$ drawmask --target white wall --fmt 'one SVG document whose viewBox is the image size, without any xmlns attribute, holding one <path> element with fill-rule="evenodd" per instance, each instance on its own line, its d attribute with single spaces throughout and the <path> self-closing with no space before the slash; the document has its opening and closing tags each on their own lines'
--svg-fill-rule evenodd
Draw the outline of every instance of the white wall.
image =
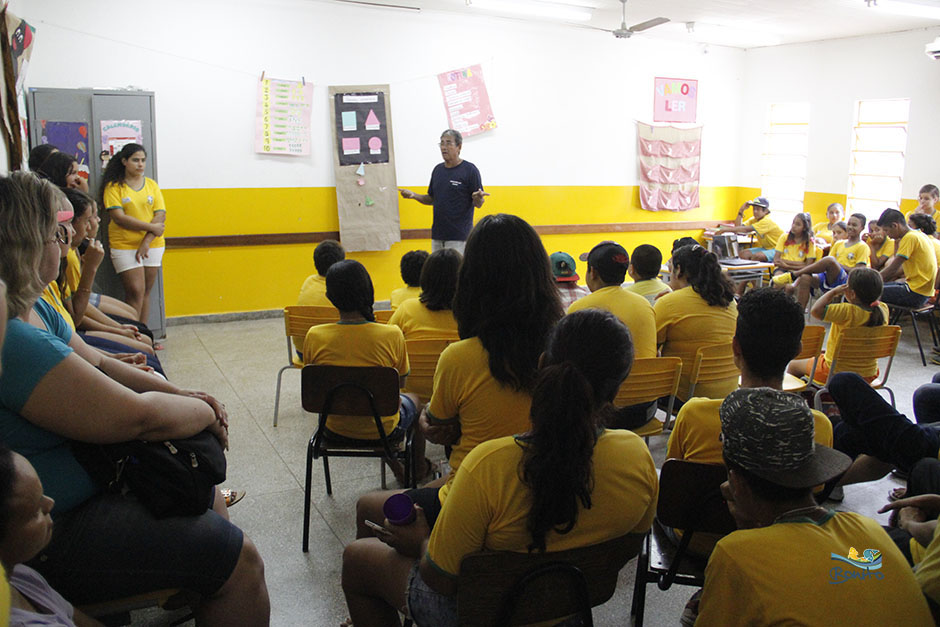
<svg viewBox="0 0 940 627">
<path fill-rule="evenodd" d="M 902 196 L 916 199 L 919 187 L 928 182 L 939 183 L 938 154 L 940 142 L 940 63 L 924 55 L 924 45 L 940 35 L 940 27 L 907 32 L 751 50 L 747 52 L 745 82 L 747 86 L 741 136 L 741 181 L 743 185 L 760 186 L 759 158 L 768 104 L 775 102 L 808 101 L 811 105 L 808 169 L 806 183 L 807 191 L 845 193 L 847 189 L 855 101 L 863 99 L 911 98 L 909 131 Z"/>
<path fill-rule="evenodd" d="M 635 185 L 635 119 L 651 121 L 653 76 L 700 79 L 699 118 L 705 125 L 702 185 L 737 184 L 739 136 L 746 52 L 714 46 L 705 55 L 700 47 L 640 37 L 617 41 L 608 33 L 567 27 L 437 13 L 373 9 L 312 0 L 136 1 L 12 0 L 10 9 L 38 28 L 26 84 L 36 87 L 122 87 L 131 85 L 156 92 L 157 137 L 161 185 L 166 188 L 332 186 L 333 182 L 327 91 L 329 85 L 384 83 L 391 85 L 393 131 L 399 185 L 423 185 L 440 156 L 435 144 L 447 121 L 436 77 L 437 73 L 481 62 L 499 128 L 465 142 L 463 156 L 479 165 L 488 185 Z M 305 79 L 314 83 L 313 150 L 309 158 L 273 157 L 253 153 L 253 136 L 257 81 L 263 69 L 269 78 Z"/>
</svg>

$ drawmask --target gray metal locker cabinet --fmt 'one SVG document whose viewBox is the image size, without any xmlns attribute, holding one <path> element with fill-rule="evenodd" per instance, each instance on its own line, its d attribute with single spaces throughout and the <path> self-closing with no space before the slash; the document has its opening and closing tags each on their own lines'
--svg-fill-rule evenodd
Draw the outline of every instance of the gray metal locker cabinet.
<svg viewBox="0 0 940 627">
<path fill-rule="evenodd" d="M 30 88 L 27 100 L 28 115 L 31 147 L 41 142 L 41 120 L 87 123 L 91 132 L 89 150 L 90 171 L 89 184 L 92 195 L 97 199 L 100 194 L 100 183 L 103 173 L 99 155 L 101 148 L 101 121 L 126 119 L 142 121 L 143 144 L 148 154 L 145 175 L 159 181 L 157 174 L 157 154 L 155 138 L 154 92 L 93 89 L 74 89 Z M 149 319 L 147 323 L 157 338 L 165 335 L 166 322 L 163 292 L 163 274 L 161 268 L 151 294 Z M 110 257 L 107 253 L 96 275 L 95 287 L 98 292 L 119 298 L 123 298 L 123 287 L 112 266 Z M 107 229 L 108 219 L 104 207 L 98 207 L 103 221 L 98 235 L 107 247 Z"/>
</svg>

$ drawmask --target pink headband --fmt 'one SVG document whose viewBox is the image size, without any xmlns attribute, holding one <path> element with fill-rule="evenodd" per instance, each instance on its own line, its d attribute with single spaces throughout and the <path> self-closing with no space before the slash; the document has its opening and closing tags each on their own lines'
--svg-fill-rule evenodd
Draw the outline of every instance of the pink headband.
<svg viewBox="0 0 940 627">
<path fill-rule="evenodd" d="M 74 210 L 66 210 L 62 211 L 57 211 L 57 222 L 61 223 L 62 222 L 70 221 L 74 216 Z"/>
</svg>

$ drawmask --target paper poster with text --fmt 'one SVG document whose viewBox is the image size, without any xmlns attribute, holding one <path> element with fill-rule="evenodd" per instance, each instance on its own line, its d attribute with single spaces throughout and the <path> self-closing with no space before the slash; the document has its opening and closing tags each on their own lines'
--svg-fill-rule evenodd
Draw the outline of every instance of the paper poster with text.
<svg viewBox="0 0 940 627">
<path fill-rule="evenodd" d="M 88 180 L 90 171 L 89 164 L 89 125 L 84 122 L 58 121 L 40 120 L 41 128 L 41 144 L 52 144 L 61 151 L 75 158 L 78 163 L 78 174 Z"/>
<path fill-rule="evenodd" d="M 272 79 L 263 79 L 258 82 L 258 99 L 256 113 L 255 151 L 266 154 L 304 156 L 310 154 L 310 122 L 313 92 L 313 84 L 302 81 L 291 81 Z"/>
<path fill-rule="evenodd" d="M 118 153 L 126 144 L 133 143 L 142 144 L 143 138 L 141 120 L 101 120 L 101 148 L 102 152 L 107 152 L 109 157 Z"/>
<path fill-rule="evenodd" d="M 698 80 L 656 77 L 654 81 L 654 122 L 669 122 L 696 123 Z"/>
<path fill-rule="evenodd" d="M 444 73 L 438 75 L 440 85 L 448 118 L 449 127 L 458 131 L 465 137 L 482 133 L 498 127 L 493 115 L 480 64 Z"/>
</svg>

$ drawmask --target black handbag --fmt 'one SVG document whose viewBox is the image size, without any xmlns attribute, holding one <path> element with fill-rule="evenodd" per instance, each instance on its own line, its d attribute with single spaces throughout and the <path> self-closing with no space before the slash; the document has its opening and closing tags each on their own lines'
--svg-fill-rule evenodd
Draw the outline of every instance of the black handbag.
<svg viewBox="0 0 940 627">
<path fill-rule="evenodd" d="M 223 449 L 215 436 L 206 430 L 192 437 L 158 442 L 133 441 L 101 445 L 73 442 L 72 448 L 76 458 L 91 476 L 109 491 L 118 492 L 128 490 L 158 518 L 199 515 L 209 509 L 213 488 L 225 480 L 227 467 Z"/>
</svg>

